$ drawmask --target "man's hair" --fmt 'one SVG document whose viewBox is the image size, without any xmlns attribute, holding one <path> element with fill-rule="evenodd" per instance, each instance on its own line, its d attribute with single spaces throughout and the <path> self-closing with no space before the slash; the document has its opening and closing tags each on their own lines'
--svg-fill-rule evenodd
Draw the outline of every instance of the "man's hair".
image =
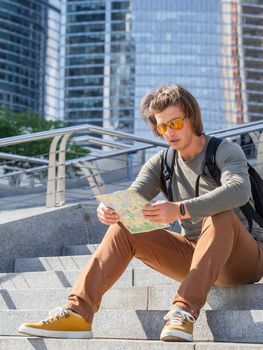
<svg viewBox="0 0 263 350">
<path fill-rule="evenodd" d="M 155 114 L 162 112 L 169 106 L 176 106 L 180 107 L 185 117 L 189 119 L 193 131 L 196 135 L 200 136 L 203 131 L 203 127 L 200 108 L 198 103 L 194 96 L 182 86 L 173 84 L 175 85 L 164 85 L 149 93 L 144 96 L 141 102 L 140 108 L 142 116 L 151 128 L 155 135 L 162 137 L 162 136 L 157 130 L 156 126 L 157 122 L 155 116 Z"/>
</svg>

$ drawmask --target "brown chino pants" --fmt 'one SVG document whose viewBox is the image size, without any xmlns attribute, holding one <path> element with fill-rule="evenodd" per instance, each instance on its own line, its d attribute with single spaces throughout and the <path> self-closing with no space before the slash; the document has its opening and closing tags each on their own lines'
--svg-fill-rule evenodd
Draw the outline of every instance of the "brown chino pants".
<svg viewBox="0 0 263 350">
<path fill-rule="evenodd" d="M 177 233 L 162 229 L 138 234 L 132 234 L 121 224 L 110 225 L 100 245 L 91 259 L 83 269 L 77 279 L 74 287 L 69 296 L 66 304 L 91 323 L 94 314 L 99 308 L 102 296 L 119 278 L 125 270 L 133 257 L 140 259 L 147 265 L 167 276 L 182 283 L 174 298 L 173 303 L 184 307 L 196 317 L 205 303 L 208 292 L 213 285 L 232 285 L 252 283 L 261 279 L 263 275 L 263 249 L 257 243 L 232 211 L 228 211 L 206 218 L 203 222 L 201 234 L 196 242 L 190 241 L 181 235 Z"/>
</svg>

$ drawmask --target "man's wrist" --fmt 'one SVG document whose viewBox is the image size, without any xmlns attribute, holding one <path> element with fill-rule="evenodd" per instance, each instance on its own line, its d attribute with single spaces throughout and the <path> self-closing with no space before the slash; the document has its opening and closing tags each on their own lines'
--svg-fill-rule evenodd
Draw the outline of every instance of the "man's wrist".
<svg viewBox="0 0 263 350">
<path fill-rule="evenodd" d="M 179 203 L 179 217 L 180 215 L 179 219 L 181 220 L 185 219 L 190 218 L 190 215 L 187 208 L 184 203 Z"/>
<path fill-rule="evenodd" d="M 183 203 L 180 203 L 179 208 L 181 216 L 184 217 L 186 212 L 185 211 L 185 207 Z"/>
</svg>

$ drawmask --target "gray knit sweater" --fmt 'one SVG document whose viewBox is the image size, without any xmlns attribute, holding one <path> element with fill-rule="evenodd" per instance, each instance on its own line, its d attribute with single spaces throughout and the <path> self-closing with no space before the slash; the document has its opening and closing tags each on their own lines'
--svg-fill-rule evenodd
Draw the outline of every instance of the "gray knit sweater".
<svg viewBox="0 0 263 350">
<path fill-rule="evenodd" d="M 182 233 L 189 239 L 193 240 L 197 239 L 201 230 L 202 220 L 206 217 L 211 216 L 224 211 L 234 209 L 242 222 L 247 226 L 247 222 L 239 208 L 247 202 L 251 196 L 251 190 L 246 157 L 241 148 L 238 144 L 225 140 L 220 144 L 216 154 L 216 163 L 221 172 L 221 180 L 222 186 L 218 187 L 214 180 L 208 173 L 207 169 L 205 169 L 206 176 L 201 176 L 199 187 L 199 197 L 195 197 L 195 186 L 198 175 L 203 173 L 207 145 L 210 137 L 206 135 L 206 143 L 202 152 L 196 157 L 189 161 L 184 161 L 178 152 L 176 155 L 175 165 L 172 185 L 174 201 L 179 201 L 184 203 L 189 211 L 191 218 L 187 219 L 181 221 Z M 136 179 L 130 186 L 150 201 L 161 192 L 160 174 L 161 170 L 161 156 L 162 150 L 149 159 L 142 168 Z"/>
</svg>

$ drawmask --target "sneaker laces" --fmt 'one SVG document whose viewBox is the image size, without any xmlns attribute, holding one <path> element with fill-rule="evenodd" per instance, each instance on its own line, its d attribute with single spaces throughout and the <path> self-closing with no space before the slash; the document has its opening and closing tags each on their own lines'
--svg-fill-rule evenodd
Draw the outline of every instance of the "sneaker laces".
<svg viewBox="0 0 263 350">
<path fill-rule="evenodd" d="M 70 315 L 69 311 L 71 310 L 67 309 L 66 309 L 62 307 L 58 307 L 53 309 L 52 309 L 49 313 L 47 318 L 42 321 L 44 323 L 49 323 L 60 318 L 67 317 Z"/>
<path fill-rule="evenodd" d="M 194 323 L 196 320 L 192 314 L 188 312 L 178 308 L 171 310 L 164 316 L 164 320 L 167 321 L 167 325 L 171 324 L 172 325 L 182 326 L 186 321 L 188 321 Z"/>
</svg>

